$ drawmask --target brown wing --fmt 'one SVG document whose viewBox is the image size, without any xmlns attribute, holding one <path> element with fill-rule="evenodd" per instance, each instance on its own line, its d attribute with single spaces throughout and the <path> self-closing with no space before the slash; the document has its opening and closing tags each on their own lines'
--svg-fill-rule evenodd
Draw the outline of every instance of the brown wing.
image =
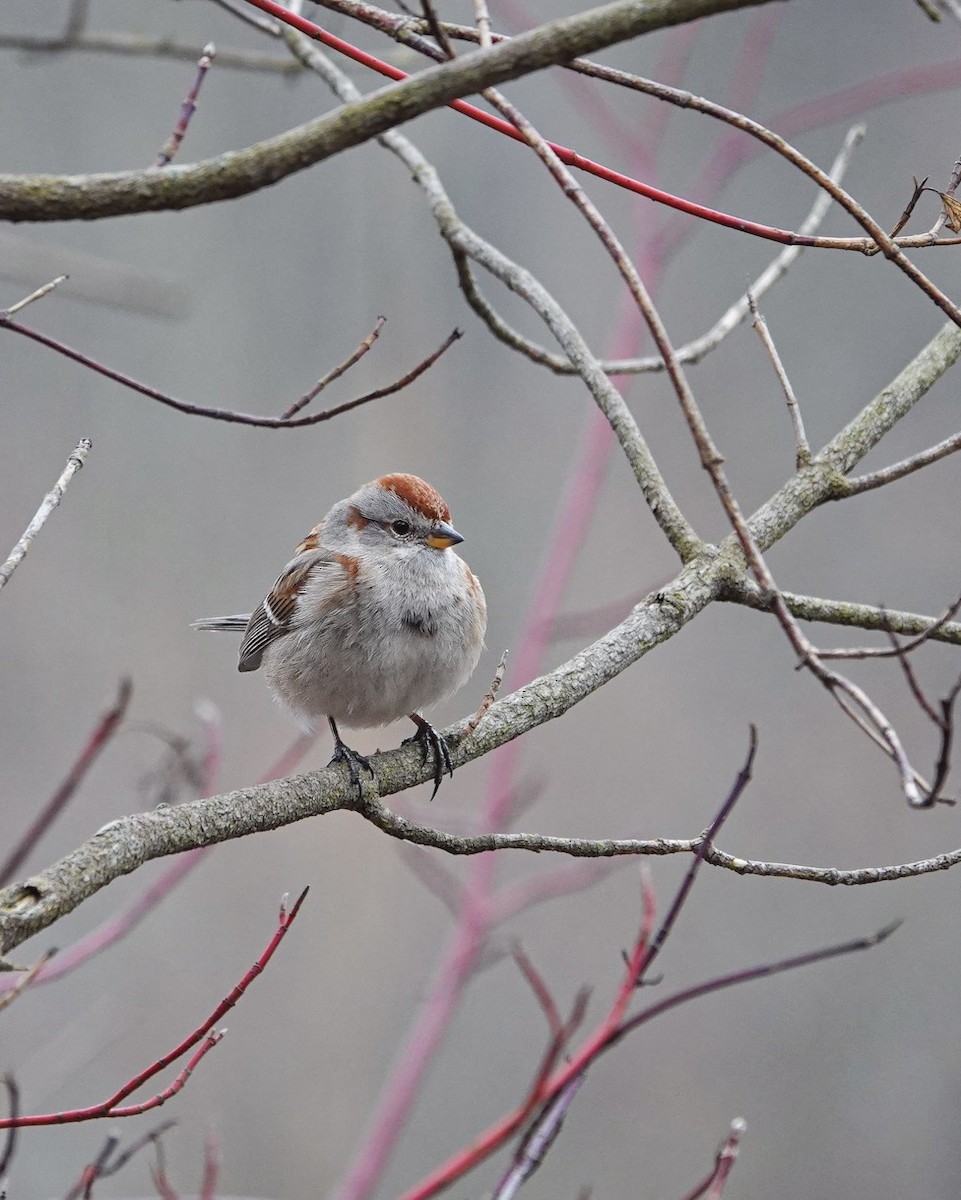
<svg viewBox="0 0 961 1200">
<path fill-rule="evenodd" d="M 324 560 L 315 552 L 307 556 L 300 556 L 292 561 L 277 580 L 267 596 L 250 617 L 239 652 L 238 668 L 242 673 L 260 668 L 264 651 L 271 642 L 289 630 L 298 595 L 312 569 Z"/>
</svg>

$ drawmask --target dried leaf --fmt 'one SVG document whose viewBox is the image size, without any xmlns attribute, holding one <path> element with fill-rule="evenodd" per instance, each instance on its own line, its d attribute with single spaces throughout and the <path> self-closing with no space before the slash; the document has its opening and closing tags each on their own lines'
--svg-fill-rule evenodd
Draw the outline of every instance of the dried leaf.
<svg viewBox="0 0 961 1200">
<path fill-rule="evenodd" d="M 942 201 L 947 222 L 951 230 L 956 234 L 961 233 L 961 202 L 954 197 L 945 193 L 939 193 Z"/>
</svg>

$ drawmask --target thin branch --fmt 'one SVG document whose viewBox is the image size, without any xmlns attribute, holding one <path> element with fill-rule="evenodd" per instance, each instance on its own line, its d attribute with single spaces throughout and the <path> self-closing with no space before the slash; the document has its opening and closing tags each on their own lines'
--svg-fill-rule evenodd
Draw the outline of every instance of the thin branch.
<svg viewBox="0 0 961 1200">
<path fill-rule="evenodd" d="M 915 455 L 883 469 L 857 477 L 850 478 L 845 481 L 842 498 L 859 494 L 889 484 L 950 455 L 961 449 L 961 432 L 945 439 L 941 442 Z"/>
<path fill-rule="evenodd" d="M 266 417 L 232 410 L 193 404 L 179 400 L 106 365 L 91 357 L 57 340 L 10 319 L 8 313 L 0 312 L 0 328 L 23 335 L 136 392 L 182 413 L 226 422 L 271 429 L 291 429 L 314 425 L 331 419 L 372 401 L 386 397 L 406 388 L 435 363 L 463 334 L 456 328 L 436 350 L 401 378 L 386 386 L 312 415 L 286 419 L 282 417 Z"/>
<path fill-rule="evenodd" d="M 795 394 L 769 330 L 765 319 L 758 309 L 755 296 L 749 291 L 748 296 L 749 307 L 753 317 L 753 325 L 770 359 L 784 394 L 795 437 L 795 469 L 800 470 L 811 462 L 812 454 L 805 432 L 801 413 Z"/>
<path fill-rule="evenodd" d="M 5 1194 L 7 1178 L 16 1147 L 17 1137 L 16 1126 L 10 1126 L 7 1132 L 2 1153 L 0 1153 L 0 1195 Z M 13 1076 L 9 1074 L 0 1075 L 0 1081 L 7 1095 L 7 1109 L 10 1117 L 15 1118 L 19 1115 L 19 1088 Z"/>
<path fill-rule="evenodd" d="M 73 476 L 81 469 L 92 446 L 90 439 L 82 438 L 70 456 L 61 475 L 44 500 L 22 536 L 14 547 L 6 561 L 0 565 L 0 590 L 6 584 L 31 547 L 33 542 L 40 530 L 58 505 Z M 0 313 L 0 326 L 7 324 Z"/>
<path fill-rule="evenodd" d="M 89 1107 L 52 1113 L 0 1118 L 0 1129 L 81 1122 L 104 1117 L 124 1117 L 141 1113 L 162 1104 L 173 1095 L 180 1091 L 199 1062 L 223 1037 L 223 1031 L 214 1030 L 214 1026 L 243 996 L 248 986 L 264 971 L 296 917 L 308 891 L 306 887 L 288 912 L 285 902 L 281 906 L 277 930 L 258 959 L 213 1011 L 210 1016 L 178 1045 L 128 1081 L 113 1095 L 101 1103 Z M 147 1101 L 124 1106 L 121 1102 L 193 1048 L 200 1043 L 186 1065 L 168 1087 Z"/>
<path fill-rule="evenodd" d="M 0 1010 L 5 1009 L 28 987 L 35 981 L 45 967 L 56 954 L 56 950 L 52 949 L 43 953 L 20 977 L 15 980 L 9 988 L 0 993 Z"/>
<path fill-rule="evenodd" d="M 676 352 L 677 361 L 684 364 L 698 363 L 720 344 L 725 338 L 742 324 L 749 312 L 749 292 L 758 299 L 784 277 L 806 247 L 799 244 L 784 248 L 750 286 L 747 292 L 732 304 L 707 332 L 678 348 Z M 577 373 L 569 360 L 538 345 L 515 330 L 496 312 L 484 297 L 468 271 L 460 274 L 461 286 L 470 305 L 498 338 L 533 361 L 559 374 Z M 665 371 L 664 360 L 659 354 L 644 357 L 614 360 L 603 358 L 598 361 L 601 369 L 611 376 Z M 858 125 L 849 131 L 829 171 L 830 177 L 839 183 L 843 178 L 858 143 L 864 138 L 864 128 Z M 801 235 L 812 235 L 821 225 L 831 207 L 832 199 L 828 193 L 818 190 L 812 207 L 799 228 Z"/>
<path fill-rule="evenodd" d="M 149 1145 L 158 1146 L 160 1137 L 178 1124 L 175 1120 L 167 1120 L 130 1143 L 114 1158 L 113 1153 L 119 1143 L 119 1138 L 114 1135 L 109 1137 L 97 1158 L 85 1167 L 76 1183 L 66 1193 L 64 1200 L 85 1200 L 92 1195 L 92 1187 L 96 1180 L 114 1175 L 126 1165 L 136 1154 Z"/>
<path fill-rule="evenodd" d="M 287 408 L 281 415 L 282 420 L 289 421 L 329 385 L 344 374 L 364 356 L 377 339 L 386 321 L 386 317 L 378 316 L 374 327 L 347 359 L 327 372 L 307 393 Z"/>
<path fill-rule="evenodd" d="M 714 849 L 715 839 L 751 780 L 758 745 L 756 728 L 751 725 L 747 757 L 732 787 L 709 826 L 700 839 L 693 861 L 684 878 L 665 917 L 653 938 L 639 974 L 641 980 L 666 942 L 685 904 L 702 865 Z"/>
<path fill-rule="evenodd" d="M 60 284 L 67 280 L 68 275 L 59 275 L 4 311 L 8 318 L 21 311 L 30 304 L 44 297 L 50 293 Z"/>
<path fill-rule="evenodd" d="M 492 1200 L 515 1200 L 520 1189 L 542 1164 L 544 1159 L 560 1132 L 565 1117 L 586 1075 L 582 1073 L 573 1078 L 544 1109 L 521 1143 L 511 1166 L 493 1193 Z"/>
<path fill-rule="evenodd" d="M 68 52 L 106 53 L 128 57 L 149 57 L 196 63 L 202 51 L 199 47 L 167 38 L 151 38 L 127 32 L 109 33 L 85 34 L 69 38 L 28 35 L 0 34 L 0 50 L 13 50 L 37 57 Z M 273 73 L 285 76 L 300 76 L 303 72 L 302 67 L 287 57 L 273 56 L 239 50 L 218 49 L 218 67 L 248 71 Z"/>
<path fill-rule="evenodd" d="M 880 632 L 890 629 L 904 636 L 918 635 L 922 638 L 961 646 L 961 623 L 927 615 L 887 609 L 883 607 L 803 595 L 791 592 L 781 592 L 781 597 L 793 615 L 804 620 Z M 773 598 L 752 581 L 741 581 L 724 591 L 720 599 L 769 612 L 773 611 Z M 864 651 L 820 651 L 824 657 L 887 657 L 891 653 L 886 649 L 870 648 Z"/>
<path fill-rule="evenodd" d="M 176 125 L 162 148 L 154 164 L 156 168 L 166 167 L 176 155 L 181 145 L 190 122 L 196 110 L 199 93 L 208 72 L 213 63 L 216 52 L 214 44 L 210 42 L 204 48 L 197 64 L 197 72 L 193 83 L 188 91 L 182 104 Z"/>
<path fill-rule="evenodd" d="M 738 1156 L 740 1140 L 746 1131 L 746 1123 L 741 1117 L 732 1121 L 727 1139 L 718 1151 L 713 1168 L 706 1178 L 691 1191 L 686 1194 L 683 1200 L 698 1200 L 704 1195 L 710 1200 L 719 1200 L 723 1193 L 726 1182 Z"/>
<path fill-rule="evenodd" d="M 472 734 L 476 729 L 493 704 L 502 685 L 506 670 L 507 660 L 509 651 L 505 648 L 499 660 L 489 687 L 479 707 L 468 723 L 468 733 Z"/>
<path fill-rule="evenodd" d="M 132 694 L 132 681 L 125 676 L 120 683 L 115 701 L 102 716 L 62 782 L 0 864 L 0 886 L 6 885 L 15 876 L 23 861 L 58 817 L 120 725 L 126 713 Z"/>
</svg>

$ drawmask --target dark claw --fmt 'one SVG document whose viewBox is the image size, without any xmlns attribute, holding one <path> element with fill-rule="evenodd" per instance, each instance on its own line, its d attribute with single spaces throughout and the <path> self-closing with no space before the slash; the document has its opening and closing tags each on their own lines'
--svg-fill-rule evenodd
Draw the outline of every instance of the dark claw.
<svg viewBox="0 0 961 1200">
<path fill-rule="evenodd" d="M 434 788 L 430 799 L 433 800 L 437 793 L 445 771 L 452 777 L 454 768 L 449 746 L 445 738 L 440 734 L 423 718 L 416 714 L 410 714 L 410 718 L 417 726 L 417 732 L 411 737 L 405 740 L 402 744 L 420 743 L 422 751 L 422 762 L 426 764 L 429 753 L 433 755 L 434 773 Z"/>
<path fill-rule="evenodd" d="M 363 800 L 363 791 L 360 778 L 360 768 L 365 769 L 373 778 L 374 774 L 369 758 L 355 751 L 345 744 L 339 735 L 336 725 L 332 719 L 328 719 L 335 741 L 335 747 L 333 755 L 328 765 L 342 763 L 346 765 L 349 773 L 350 782 L 357 789 L 358 797 Z"/>
</svg>

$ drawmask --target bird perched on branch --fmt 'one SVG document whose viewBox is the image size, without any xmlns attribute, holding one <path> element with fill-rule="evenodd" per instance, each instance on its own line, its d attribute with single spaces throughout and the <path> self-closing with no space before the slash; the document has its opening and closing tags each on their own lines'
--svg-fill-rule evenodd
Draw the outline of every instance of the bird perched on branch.
<svg viewBox="0 0 961 1200">
<path fill-rule="evenodd" d="M 311 728 L 325 716 L 335 739 L 333 762 L 346 763 L 352 783 L 360 790 L 360 768 L 373 774 L 368 758 L 344 744 L 337 725 L 374 728 L 408 715 L 418 729 L 410 740 L 421 742 L 425 759 L 433 757 L 435 796 L 445 771 L 454 771 L 449 746 L 418 710 L 452 694 L 467 681 L 479 660 L 486 628 L 486 602 L 479 580 L 452 548 L 464 540 L 452 526 L 449 508 L 435 489 L 417 476 L 398 473 L 381 476 L 334 505 L 296 548 L 294 555 L 254 613 L 203 619 L 192 623 L 196 629 L 243 632 L 238 665 L 242 673 L 263 667 L 272 692 Z"/>
</svg>

